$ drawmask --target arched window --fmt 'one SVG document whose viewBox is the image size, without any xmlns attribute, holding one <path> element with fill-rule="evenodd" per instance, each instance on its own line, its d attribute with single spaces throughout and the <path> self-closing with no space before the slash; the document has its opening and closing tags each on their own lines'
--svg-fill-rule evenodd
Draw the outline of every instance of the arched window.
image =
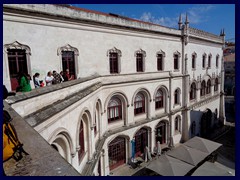
<svg viewBox="0 0 240 180">
<path fill-rule="evenodd" d="M 216 58 L 216 68 L 218 68 L 219 60 L 219 55 L 217 55 Z"/>
<path fill-rule="evenodd" d="M 85 151 L 84 142 L 84 132 L 83 121 L 81 121 L 79 133 L 79 144 L 80 148 L 78 152 L 79 162 L 80 162 L 83 156 Z"/>
<path fill-rule="evenodd" d="M 204 96 L 206 92 L 206 82 L 203 80 L 201 84 L 201 88 L 200 93 L 201 96 Z"/>
<path fill-rule="evenodd" d="M 79 54 L 79 52 L 77 48 L 71 46 L 71 45 L 68 44 L 62 47 L 58 48 L 57 53 L 58 57 L 59 55 L 62 61 L 62 71 L 65 72 L 68 68 L 70 76 L 71 77 L 74 79 L 78 78 L 77 77 L 78 71 L 78 61 L 77 61 Z"/>
<path fill-rule="evenodd" d="M 205 68 L 206 66 L 206 54 L 203 54 L 202 59 L 202 68 Z"/>
<path fill-rule="evenodd" d="M 214 91 L 218 91 L 218 78 L 216 78 L 215 81 L 214 87 Z"/>
<path fill-rule="evenodd" d="M 110 73 L 118 73 L 118 54 L 116 53 L 110 53 L 109 55 L 109 59 L 110 63 L 109 61 L 110 67 Z"/>
<path fill-rule="evenodd" d="M 181 126 L 181 120 L 180 116 L 177 116 L 175 119 L 175 131 L 176 131 L 180 132 Z"/>
<path fill-rule="evenodd" d="M 197 122 L 193 121 L 191 127 L 191 134 L 194 135 L 196 134 L 196 123 Z"/>
<path fill-rule="evenodd" d="M 190 96 L 190 100 L 196 99 L 196 84 L 194 83 L 191 84 Z"/>
<path fill-rule="evenodd" d="M 179 55 L 178 54 L 174 54 L 174 70 L 178 70 L 179 68 Z"/>
<path fill-rule="evenodd" d="M 116 73 L 120 73 L 120 63 L 121 51 L 115 47 L 112 49 L 108 50 L 107 54 L 109 57 L 109 63 L 110 73 L 112 74 Z"/>
<path fill-rule="evenodd" d="M 156 94 L 155 101 L 155 109 L 158 109 L 163 107 L 164 99 L 163 91 L 160 89 L 159 89 Z"/>
<path fill-rule="evenodd" d="M 209 54 L 208 57 L 208 68 L 211 68 L 211 62 L 212 54 Z"/>
<path fill-rule="evenodd" d="M 207 86 L 206 93 L 209 94 L 211 93 L 211 81 L 210 78 L 207 82 Z"/>
<path fill-rule="evenodd" d="M 108 108 L 108 123 L 115 122 L 113 121 L 121 120 L 122 118 L 122 104 L 121 100 L 116 97 L 114 97 L 109 101 Z"/>
<path fill-rule="evenodd" d="M 196 59 L 197 55 L 198 54 L 194 53 L 192 55 L 192 69 L 196 69 Z"/>
<path fill-rule="evenodd" d="M 134 113 L 135 115 L 143 113 L 145 113 L 145 98 L 143 94 L 142 93 L 138 93 L 135 98 L 134 105 Z"/>
<path fill-rule="evenodd" d="M 176 89 L 174 93 L 174 104 L 180 104 L 180 89 Z"/>
<path fill-rule="evenodd" d="M 18 83 L 17 79 L 18 75 L 18 72 L 23 72 L 23 73 L 31 75 L 30 59 L 31 51 L 30 47 L 26 45 L 20 43 L 16 41 L 10 44 L 6 44 L 4 45 L 4 49 L 8 56 L 8 63 L 9 73 L 11 84 L 11 90 L 16 90 L 17 86 L 18 88 Z"/>
<path fill-rule="evenodd" d="M 109 169 L 112 170 L 117 167 L 125 163 L 126 161 L 126 142 L 125 138 L 121 137 L 116 137 L 108 146 L 108 151 L 109 165 Z"/>
<path fill-rule="evenodd" d="M 139 53 L 137 53 L 136 60 L 136 71 L 139 72 L 143 72 L 143 54 Z"/>
</svg>

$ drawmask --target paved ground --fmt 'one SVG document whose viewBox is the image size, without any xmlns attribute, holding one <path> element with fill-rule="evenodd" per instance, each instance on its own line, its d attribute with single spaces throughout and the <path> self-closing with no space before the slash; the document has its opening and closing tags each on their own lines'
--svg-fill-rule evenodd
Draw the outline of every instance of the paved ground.
<svg viewBox="0 0 240 180">
<path fill-rule="evenodd" d="M 233 175 L 235 175 L 235 127 L 231 126 L 231 128 L 224 134 L 216 138 L 215 137 L 215 141 L 222 144 L 224 145 L 218 150 L 218 157 L 216 162 L 214 163 L 219 167 L 227 170 Z M 141 174 L 152 176 L 153 176 L 157 175 L 149 170 L 149 172 L 148 173 L 144 167 L 148 165 L 150 163 L 148 162 L 143 162 L 140 167 L 134 169 L 129 165 L 126 164 L 119 167 L 110 172 L 110 176 L 129 176 Z M 144 170 L 144 174 L 143 172 Z"/>
</svg>

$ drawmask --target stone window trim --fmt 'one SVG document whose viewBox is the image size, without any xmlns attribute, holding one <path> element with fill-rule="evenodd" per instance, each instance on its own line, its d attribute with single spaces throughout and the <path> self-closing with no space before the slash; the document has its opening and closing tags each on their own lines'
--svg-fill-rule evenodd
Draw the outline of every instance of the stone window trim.
<svg viewBox="0 0 240 180">
<path fill-rule="evenodd" d="M 174 104 L 173 102 L 174 106 L 174 107 L 178 105 L 181 105 L 180 98 L 181 91 L 180 88 L 176 88 L 174 92 Z"/>
<path fill-rule="evenodd" d="M 79 52 L 77 48 L 70 45 L 71 44 L 65 44 L 67 45 L 58 48 L 57 51 L 57 57 L 58 55 L 60 59 L 59 60 L 60 64 L 59 68 L 60 66 L 60 71 L 64 70 L 63 69 L 62 62 L 62 55 L 64 51 L 70 51 L 74 52 L 75 70 L 76 76 L 77 76 L 79 72 L 78 67 L 78 60 Z"/>
<path fill-rule="evenodd" d="M 210 69 L 211 69 L 212 58 L 212 54 L 210 52 L 208 56 L 207 68 Z"/>
<path fill-rule="evenodd" d="M 177 51 L 173 53 L 174 63 L 173 63 L 174 65 L 173 70 L 174 68 L 174 72 L 176 72 L 180 71 L 180 61 L 181 53 Z M 176 58 L 177 56 L 177 60 Z"/>
<path fill-rule="evenodd" d="M 107 58 L 108 56 L 110 61 L 110 54 L 113 53 L 117 53 L 118 57 L 117 62 L 118 60 L 117 64 L 119 64 L 117 66 L 118 70 L 116 71 L 119 71 L 114 73 L 113 71 L 112 73 L 110 71 L 110 64 L 109 66 L 109 70 L 110 74 L 115 74 L 120 74 L 121 70 L 121 60 L 122 54 L 121 50 L 120 50 L 115 47 L 113 47 L 113 48 L 108 50 L 107 53 Z"/>
<path fill-rule="evenodd" d="M 146 51 L 145 51 L 140 48 L 139 50 L 135 51 L 134 55 L 136 58 L 136 72 L 139 73 L 145 72 L 145 63 L 146 55 Z M 142 56 L 142 71 L 138 71 L 137 66 L 137 58 L 140 53 Z"/>
<path fill-rule="evenodd" d="M 174 120 L 174 128 L 175 136 L 177 134 L 181 134 L 181 119 L 180 115 L 177 115 Z"/>
<path fill-rule="evenodd" d="M 206 58 L 207 56 L 205 52 L 202 56 L 202 69 L 205 70 L 206 68 Z"/>
<path fill-rule="evenodd" d="M 196 69 L 196 65 L 197 53 L 194 51 L 192 54 L 192 64 L 191 68 L 192 66 L 192 71 L 195 71 Z M 194 56 L 194 60 L 193 58 Z"/>
<path fill-rule="evenodd" d="M 6 54 L 6 59 L 8 59 L 8 49 L 14 49 L 25 50 L 26 55 L 27 65 L 28 74 L 32 77 L 32 73 L 31 66 L 30 57 L 32 53 L 31 54 L 31 49 L 28 45 L 22 44 L 17 41 L 12 42 L 14 43 L 6 44 L 4 46 L 4 51 Z M 9 69 L 9 65 L 7 60 L 6 62 L 6 66 L 8 67 L 2 67 L 4 68 Z M 6 77 L 9 77 L 10 79 L 10 73 L 9 71 L 5 71 L 7 72 Z"/>
<path fill-rule="evenodd" d="M 156 53 L 157 61 L 157 70 L 160 71 L 164 71 L 164 67 L 165 63 L 164 65 L 165 59 L 165 57 L 166 55 L 164 51 L 161 50 Z M 159 55 L 163 55 L 162 56 L 161 68 L 162 67 L 160 70 L 158 64 L 159 66 L 158 62 L 159 64 L 158 60 L 159 61 L 158 59 Z"/>
<path fill-rule="evenodd" d="M 216 56 L 216 63 L 215 61 L 216 65 L 217 70 L 219 67 L 219 59 L 220 55 L 218 53 Z"/>
</svg>

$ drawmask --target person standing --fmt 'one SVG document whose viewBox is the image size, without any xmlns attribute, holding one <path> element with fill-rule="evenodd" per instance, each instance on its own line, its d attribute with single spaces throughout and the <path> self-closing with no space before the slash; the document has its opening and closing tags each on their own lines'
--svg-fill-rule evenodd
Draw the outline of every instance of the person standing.
<svg viewBox="0 0 240 180">
<path fill-rule="evenodd" d="M 31 87 L 29 78 L 27 77 L 25 73 L 21 72 L 20 71 L 18 80 L 19 86 L 17 88 L 17 92 L 28 92 L 32 90 Z"/>
<path fill-rule="evenodd" d="M 69 70 L 70 69 L 66 69 L 66 74 L 68 81 L 75 79 L 73 77 L 73 75 L 70 75 Z"/>
<path fill-rule="evenodd" d="M 52 81 L 54 80 L 54 76 L 53 78 L 52 73 L 50 70 L 47 74 L 46 78 L 45 76 L 46 86 L 48 86 L 52 85 Z"/>
<path fill-rule="evenodd" d="M 39 88 L 40 86 L 40 82 L 39 78 L 40 74 L 39 73 L 35 73 L 33 77 L 34 84 L 35 88 Z"/>
<path fill-rule="evenodd" d="M 59 74 L 54 70 L 53 73 L 54 80 L 53 80 L 52 84 L 58 84 L 62 82 L 63 80 L 62 76 Z"/>
</svg>

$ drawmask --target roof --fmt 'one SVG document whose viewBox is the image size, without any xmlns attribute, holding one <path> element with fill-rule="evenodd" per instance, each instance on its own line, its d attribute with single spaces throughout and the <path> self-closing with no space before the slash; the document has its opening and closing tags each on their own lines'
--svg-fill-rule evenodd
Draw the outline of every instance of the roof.
<svg viewBox="0 0 240 180">
<path fill-rule="evenodd" d="M 195 136 L 195 137 L 191 139 L 184 143 L 184 145 L 201 151 L 204 152 L 208 153 L 209 155 L 216 150 L 221 146 L 223 145 L 203 138 L 201 138 L 197 136 Z"/>
<path fill-rule="evenodd" d="M 171 151 L 167 153 L 167 155 L 178 159 L 195 166 L 206 158 L 209 154 L 205 152 L 195 149 L 188 147 L 184 145 L 181 145 Z"/>
<path fill-rule="evenodd" d="M 146 166 L 146 168 L 151 170 L 163 176 L 183 176 L 187 174 L 190 170 L 194 168 L 194 166 L 177 159 L 166 155 L 163 155 L 161 156 L 155 160 L 150 162 L 150 164 Z"/>
<path fill-rule="evenodd" d="M 196 170 L 192 175 L 193 176 L 234 176 L 235 172 L 233 172 L 228 168 L 225 166 L 221 166 L 221 165 L 217 163 L 213 163 L 206 161 L 205 163 L 198 168 Z"/>
<path fill-rule="evenodd" d="M 235 62 L 235 53 L 231 54 L 229 54 L 225 56 L 224 57 L 224 61 L 227 62 Z"/>
</svg>

